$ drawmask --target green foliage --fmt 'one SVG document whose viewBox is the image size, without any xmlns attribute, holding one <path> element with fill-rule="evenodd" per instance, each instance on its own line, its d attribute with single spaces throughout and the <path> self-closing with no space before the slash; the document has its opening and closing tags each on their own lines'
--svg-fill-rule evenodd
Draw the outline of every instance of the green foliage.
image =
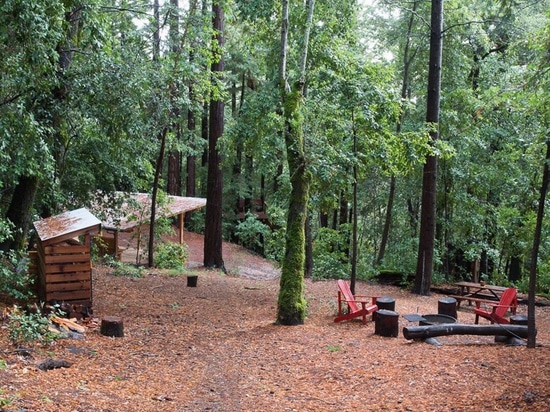
<svg viewBox="0 0 550 412">
<path fill-rule="evenodd" d="M 32 286 L 34 282 L 34 278 L 28 272 L 29 259 L 25 254 L 14 251 L 4 252 L 0 251 L 0 291 L 15 299 L 25 301 L 33 297 Z M 0 219 L 0 243 L 5 240 L 11 237 L 12 225 L 7 221 Z"/>
<path fill-rule="evenodd" d="M 407 274 L 414 273 L 416 265 L 417 252 L 418 246 L 418 240 L 415 238 L 406 238 L 401 242 L 393 242 L 388 249 L 381 265 L 381 270 L 389 270 L 395 272 L 399 272 L 404 274 L 404 278 L 406 278 Z"/>
<path fill-rule="evenodd" d="M 155 267 L 163 269 L 182 269 L 184 266 L 188 258 L 188 250 L 187 245 L 174 242 L 160 242 L 155 245 Z"/>
<path fill-rule="evenodd" d="M 20 308 L 15 306 L 13 311 L 9 315 L 8 336 L 13 345 L 19 346 L 26 344 L 32 344 L 37 342 L 44 345 L 50 344 L 59 336 L 49 330 L 50 322 L 49 317 L 45 316 L 39 311 L 36 313 L 26 313 Z M 50 316 L 58 315 L 55 310 Z"/>
<path fill-rule="evenodd" d="M 10 406 L 13 402 L 15 398 L 14 396 L 10 396 L 6 397 L 3 395 L 3 391 L 4 390 L 0 389 L 0 407 L 6 407 Z"/>
<path fill-rule="evenodd" d="M 247 212 L 246 215 L 245 220 L 239 222 L 235 230 L 235 234 L 243 246 L 251 250 L 263 249 L 265 240 L 269 235 L 271 231 L 269 227 L 257 219 L 256 215 L 251 212 Z"/>
<path fill-rule="evenodd" d="M 317 232 L 313 246 L 313 251 L 314 265 L 312 275 L 313 279 L 340 279 L 349 277 L 350 270 L 350 266 L 348 258 L 345 252 L 347 250 L 346 235 L 340 231 L 338 231 L 328 228 L 320 228 Z"/>
<path fill-rule="evenodd" d="M 104 262 L 105 264 L 113 268 L 113 274 L 114 276 L 134 278 L 140 278 L 144 276 L 144 268 L 140 266 L 130 265 L 115 259 L 114 257 L 106 256 Z"/>
<path fill-rule="evenodd" d="M 28 257 L 20 254 L 14 251 L 10 251 L 7 253 L 0 252 L 0 292 L 3 292 L 16 299 L 24 301 L 31 299 L 33 296 L 32 286 L 34 282 L 34 278 L 28 273 L 28 265 L 29 261 Z"/>
</svg>

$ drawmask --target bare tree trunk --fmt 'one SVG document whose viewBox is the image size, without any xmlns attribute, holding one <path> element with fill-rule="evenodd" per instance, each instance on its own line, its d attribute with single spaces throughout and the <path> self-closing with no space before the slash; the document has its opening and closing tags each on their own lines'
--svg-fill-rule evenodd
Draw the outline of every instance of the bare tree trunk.
<svg viewBox="0 0 550 412">
<path fill-rule="evenodd" d="M 186 188 L 185 192 L 186 196 L 191 197 L 196 196 L 196 154 L 187 156 L 186 163 Z M 190 146 L 192 150 L 195 148 L 194 135 L 196 128 L 196 118 L 195 113 L 191 107 L 187 112 L 187 129 L 193 137 L 191 137 Z M 192 82 L 189 82 L 188 91 L 189 101 L 193 104 L 195 97 Z M 185 214 L 185 226 L 189 226 L 192 211 Z M 193 62 L 193 55 L 190 53 L 189 61 Z"/>
<path fill-rule="evenodd" d="M 392 217 L 393 205 L 395 195 L 395 191 L 396 181 L 395 175 L 392 175 L 390 179 L 390 188 L 388 196 L 388 200 L 386 210 L 385 220 L 379 251 L 376 262 L 377 265 L 380 265 L 385 255 L 386 247 L 388 242 L 391 224 Z"/>
<path fill-rule="evenodd" d="M 156 221 L 156 204 L 159 182 L 163 164 L 166 140 L 166 137 L 168 129 L 164 128 L 160 136 L 160 141 L 161 143 L 156 163 L 155 173 L 152 191 L 151 206 L 151 212 L 149 229 L 148 252 L 148 267 L 154 267 L 154 252 L 155 236 L 154 236 Z"/>
<path fill-rule="evenodd" d="M 411 53 L 410 46 L 410 42 L 413 24 L 416 16 L 416 11 L 418 4 L 418 0 L 415 0 L 412 6 L 407 29 L 405 44 L 403 55 L 403 71 L 401 97 L 402 101 L 406 101 L 408 95 L 410 66 L 416 54 L 415 52 Z M 395 195 L 396 179 L 393 174 L 390 179 L 390 190 L 389 190 L 385 221 L 378 255 L 376 262 L 379 266 L 384 258 L 389 236 L 391 225 L 393 209 L 393 204 Z M 406 113 L 404 106 L 396 126 L 396 133 L 400 135 L 403 122 Z"/>
<path fill-rule="evenodd" d="M 527 348 L 535 348 L 536 344 L 535 304 L 536 279 L 538 255 L 541 239 L 542 226 L 544 214 L 544 207 L 549 181 L 549 169 L 548 165 L 550 161 L 550 141 L 546 141 L 547 148 L 543 171 L 543 178 L 541 186 L 538 210 L 533 245 L 530 269 L 528 301 L 528 337 Z"/>
<path fill-rule="evenodd" d="M 159 0 L 154 0 L 153 9 L 154 18 L 155 24 L 155 30 L 153 34 L 153 61 L 158 61 L 160 57 L 160 11 Z"/>
<path fill-rule="evenodd" d="M 168 162 L 167 193 L 171 195 L 181 195 L 182 186 L 181 171 L 182 162 L 181 158 L 181 154 L 179 150 L 174 150 L 169 153 Z M 178 0 L 170 0 L 171 9 L 170 14 L 170 26 L 169 33 L 171 46 L 171 50 L 175 57 L 175 60 L 179 58 L 180 51 L 179 42 L 179 29 Z M 172 115 L 174 120 L 173 129 L 175 133 L 176 139 L 179 142 L 181 138 L 180 115 L 180 110 L 174 102 L 172 105 Z M 177 98 L 176 94 L 179 93 L 179 88 L 174 87 L 172 91 L 172 97 L 173 99 Z"/>
<path fill-rule="evenodd" d="M 350 289 L 354 295 L 355 293 L 355 286 L 357 275 L 358 242 L 357 236 L 358 232 L 358 213 L 357 209 L 358 205 L 357 194 L 358 189 L 357 184 L 357 180 L 358 176 L 357 171 L 357 166 L 354 162 L 353 169 L 353 189 L 352 224 L 352 241 L 351 264 Z M 353 131 L 353 149 L 354 157 L 357 157 L 357 135 L 356 133 L 353 114 L 352 113 Z"/>
<path fill-rule="evenodd" d="M 421 220 L 419 245 L 415 281 L 413 292 L 423 295 L 429 295 L 433 270 L 433 261 L 436 219 L 437 155 L 428 155 L 424 167 L 423 174 Z M 432 141 L 436 141 L 439 137 L 438 125 L 439 121 L 441 77 L 443 20 L 443 0 L 431 0 L 431 25 L 430 48 L 428 83 L 428 91 L 426 121 L 434 126 L 430 134 Z"/>
<path fill-rule="evenodd" d="M 214 92 L 210 104 L 209 139 L 207 197 L 205 224 L 204 255 L 204 267 L 219 268 L 225 272 L 225 268 L 222 253 L 222 212 L 223 176 L 221 166 L 221 155 L 218 149 L 217 144 L 224 131 L 224 101 L 219 97 L 214 97 Z M 224 61 L 222 53 L 224 42 L 224 13 L 222 1 L 218 0 L 213 3 L 213 26 L 215 33 L 215 47 L 213 51 L 217 58 L 212 64 L 211 68 L 213 77 L 217 76 L 224 71 Z"/>
<path fill-rule="evenodd" d="M 14 231 L 13 235 L 13 239 L 7 239 L 2 243 L 0 243 L 0 250 L 7 252 L 9 250 L 14 250 L 23 251 L 32 221 L 32 209 L 38 186 L 38 176 L 27 176 L 25 175 L 20 177 L 18 182 L 12 195 L 11 201 L 5 217 L 19 229 Z"/>
</svg>

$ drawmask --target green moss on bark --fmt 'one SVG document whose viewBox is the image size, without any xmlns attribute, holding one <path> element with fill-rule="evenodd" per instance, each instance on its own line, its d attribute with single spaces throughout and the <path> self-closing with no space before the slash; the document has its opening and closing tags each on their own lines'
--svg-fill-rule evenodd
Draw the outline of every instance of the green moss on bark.
<svg viewBox="0 0 550 412">
<path fill-rule="evenodd" d="M 292 325 L 303 324 L 305 320 L 307 305 L 304 295 L 305 247 L 305 225 L 309 195 L 310 175 L 307 170 L 304 149 L 304 140 L 300 110 L 303 97 L 297 83 L 294 90 L 288 94 L 285 104 L 285 138 L 290 175 L 291 191 L 287 221 L 286 242 L 286 251 L 281 275 L 278 305 L 277 323 L 285 325 Z"/>
</svg>

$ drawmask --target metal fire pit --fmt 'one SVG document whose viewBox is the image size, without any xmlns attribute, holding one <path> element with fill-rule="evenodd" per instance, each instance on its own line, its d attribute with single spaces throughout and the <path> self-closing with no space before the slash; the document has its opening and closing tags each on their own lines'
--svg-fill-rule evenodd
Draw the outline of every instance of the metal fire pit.
<svg viewBox="0 0 550 412">
<path fill-rule="evenodd" d="M 425 315 L 422 315 L 423 320 L 420 320 L 419 325 L 422 326 L 433 325 L 444 324 L 457 323 L 456 319 L 450 316 L 441 314 L 429 314 Z"/>
</svg>

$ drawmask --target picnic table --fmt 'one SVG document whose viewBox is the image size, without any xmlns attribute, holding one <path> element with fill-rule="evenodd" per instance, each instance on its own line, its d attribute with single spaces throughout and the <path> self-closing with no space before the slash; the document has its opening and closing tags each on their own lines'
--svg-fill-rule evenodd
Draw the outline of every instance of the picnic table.
<svg viewBox="0 0 550 412">
<path fill-rule="evenodd" d="M 473 282 L 466 282 L 466 281 L 454 283 L 454 286 L 459 287 L 459 295 L 452 295 L 457 301 L 457 308 L 460 307 L 461 301 L 468 300 L 470 306 L 473 302 L 482 302 L 491 303 L 497 301 L 499 301 L 502 294 L 506 289 L 506 287 L 493 285 L 484 284 Z"/>
</svg>

